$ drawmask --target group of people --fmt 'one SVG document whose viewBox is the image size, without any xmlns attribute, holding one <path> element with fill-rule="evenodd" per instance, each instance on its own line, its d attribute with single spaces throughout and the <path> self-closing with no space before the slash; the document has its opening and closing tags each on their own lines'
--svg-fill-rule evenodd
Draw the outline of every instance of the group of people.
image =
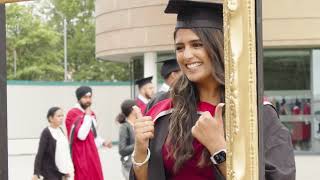
<svg viewBox="0 0 320 180">
<path fill-rule="evenodd" d="M 162 86 L 163 91 L 153 95 L 152 76 L 136 81 L 139 89 L 139 94 L 137 100 L 125 100 L 121 105 L 121 113 L 117 116 L 117 120 L 120 124 L 119 141 L 119 152 L 121 156 L 123 174 L 127 179 L 134 180 L 222 180 L 226 179 L 226 143 L 223 119 L 223 111 L 225 99 L 225 84 L 223 22 L 223 4 L 219 1 L 189 0 L 170 0 L 164 12 L 177 14 L 177 21 L 173 37 L 176 59 L 172 60 L 179 68 L 169 73 L 164 71 L 172 68 L 166 67 L 161 73 L 166 80 L 166 85 Z M 68 113 L 66 121 L 68 136 L 71 140 L 72 156 L 76 179 L 97 180 L 103 179 L 100 163 L 96 147 L 100 145 L 109 146 L 109 143 L 98 138 L 95 128 L 96 119 L 87 100 L 91 96 L 87 90 L 78 96 L 79 106 L 73 109 Z M 295 163 L 290 133 L 281 123 L 274 107 L 266 102 L 263 111 L 263 126 L 264 156 L 263 160 L 266 180 L 295 180 Z M 58 178 L 67 174 L 57 166 L 54 176 Z M 49 156 L 54 161 L 54 155 Z M 37 155 L 36 162 L 41 156 Z M 37 169 L 44 167 L 38 165 Z M 36 176 L 40 171 L 35 171 Z M 77 170 L 82 172 L 77 174 Z M 88 170 L 89 168 L 97 171 Z"/>
<path fill-rule="evenodd" d="M 41 134 L 38 150 L 35 160 L 33 180 L 37 180 L 42 177 L 48 180 L 59 180 L 73 177 L 76 180 L 104 180 L 99 156 L 98 149 L 102 147 L 112 148 L 112 141 L 106 141 L 97 134 L 97 119 L 95 113 L 91 108 L 92 100 L 92 89 L 87 86 L 80 86 L 75 92 L 78 103 L 70 110 L 64 120 L 63 110 L 59 107 L 53 107 L 48 110 L 47 117 L 50 126 L 45 128 Z M 129 177 L 129 173 L 131 166 L 131 155 L 133 151 L 134 137 L 133 126 L 137 115 L 133 111 L 133 106 L 139 106 L 142 110 L 146 109 L 147 104 L 154 95 L 154 88 L 152 82 L 152 77 L 138 79 L 136 83 L 139 89 L 139 94 L 136 100 L 125 100 L 121 105 L 121 112 L 116 119 L 120 124 L 119 139 L 119 153 L 121 157 L 123 175 L 127 180 Z M 158 93 L 164 93 L 169 91 L 170 87 L 178 76 L 180 69 L 175 59 L 165 59 L 162 63 L 161 73 L 165 81 Z M 62 126 L 65 119 L 67 134 L 64 133 Z"/>
<path fill-rule="evenodd" d="M 272 102 L 279 113 L 281 115 L 310 115 L 311 113 L 311 108 L 310 99 L 303 99 L 301 100 L 297 98 L 295 100 L 293 99 L 287 99 L 283 98 L 282 97 L 281 102 L 273 98 Z"/>
<path fill-rule="evenodd" d="M 170 58 L 159 61 L 158 63 L 163 63 L 160 72 L 164 80 L 164 82 L 159 89 L 157 93 L 154 93 L 154 87 L 152 83 L 152 77 L 148 77 L 136 80 L 135 83 L 138 87 L 139 91 L 137 98 L 134 100 L 129 99 L 122 102 L 121 107 L 121 111 L 116 120 L 120 123 L 119 138 L 119 153 L 121 157 L 122 167 L 122 172 L 125 179 L 128 180 L 129 176 L 130 169 L 132 165 L 132 158 L 131 156 L 134 150 L 134 141 L 135 143 L 134 129 L 133 128 L 138 114 L 134 111 L 134 107 L 138 107 L 142 114 L 146 113 L 147 107 L 152 98 L 168 93 L 175 82 L 181 75 L 181 71 L 179 66 L 175 58 Z"/>
<path fill-rule="evenodd" d="M 158 62 L 158 63 L 162 63 L 161 69 L 160 71 L 161 75 L 164 80 L 164 82 L 161 86 L 156 94 L 155 95 L 155 90 L 153 85 L 152 82 L 153 77 L 152 76 L 136 80 L 135 83 L 138 87 L 138 95 L 136 99 L 137 106 L 141 109 L 142 112 L 145 112 L 148 104 L 151 99 L 157 96 L 159 96 L 159 94 L 167 93 L 171 88 L 175 82 L 180 76 L 181 75 L 181 71 L 176 59 L 177 58 L 169 58 L 159 61 Z"/>
<path fill-rule="evenodd" d="M 113 144 L 97 135 L 97 120 L 95 113 L 91 108 L 92 100 L 92 89 L 87 86 L 82 86 L 77 89 L 75 93 L 78 101 L 74 107 L 68 112 L 65 120 L 65 124 L 67 131 L 67 136 L 63 131 L 62 126 L 64 119 L 63 110 L 59 107 L 53 107 L 48 110 L 47 117 L 49 124 L 41 133 L 39 145 L 35 160 L 33 180 L 37 180 L 43 177 L 46 180 L 56 180 L 67 179 L 71 177 L 77 180 L 104 180 L 102 170 L 102 168 L 98 152 L 98 148 L 103 147 L 111 148 Z"/>
</svg>

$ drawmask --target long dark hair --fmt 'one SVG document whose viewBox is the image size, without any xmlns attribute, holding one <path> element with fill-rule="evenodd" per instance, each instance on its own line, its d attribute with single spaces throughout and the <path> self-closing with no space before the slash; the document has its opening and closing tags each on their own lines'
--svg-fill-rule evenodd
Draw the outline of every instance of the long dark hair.
<svg viewBox="0 0 320 180">
<path fill-rule="evenodd" d="M 200 100 L 198 91 L 196 85 L 188 79 L 186 75 L 182 75 L 175 83 L 171 92 L 171 96 L 173 100 L 174 110 L 170 117 L 170 122 L 168 138 L 167 142 L 174 147 L 169 153 L 169 155 L 175 158 L 174 171 L 177 172 L 181 168 L 184 163 L 192 157 L 194 153 L 193 142 L 194 139 L 191 132 L 191 128 L 195 125 L 198 117 L 196 113 L 197 111 L 197 105 Z M 224 102 L 224 91 L 225 87 L 224 74 L 224 51 L 223 46 L 224 40 L 222 31 L 212 28 L 192 28 L 191 30 L 199 37 L 202 42 L 204 47 L 210 58 L 212 63 L 212 75 L 219 84 L 218 90 L 220 94 L 221 102 Z M 198 165 L 200 168 L 210 164 L 210 152 L 205 148 L 201 155 L 201 159 Z M 176 30 L 174 34 L 174 39 L 176 38 L 176 34 L 178 30 Z"/>
<path fill-rule="evenodd" d="M 123 101 L 121 105 L 121 114 L 120 112 L 116 118 L 116 121 L 120 123 L 121 124 L 125 122 L 127 117 L 128 117 L 133 110 L 132 107 L 136 105 L 136 102 L 133 100 L 128 99 L 128 100 Z"/>
<path fill-rule="evenodd" d="M 62 108 L 58 107 L 52 107 L 48 110 L 47 115 L 47 119 L 49 123 L 50 121 L 50 117 L 54 117 L 55 113 Z"/>
</svg>

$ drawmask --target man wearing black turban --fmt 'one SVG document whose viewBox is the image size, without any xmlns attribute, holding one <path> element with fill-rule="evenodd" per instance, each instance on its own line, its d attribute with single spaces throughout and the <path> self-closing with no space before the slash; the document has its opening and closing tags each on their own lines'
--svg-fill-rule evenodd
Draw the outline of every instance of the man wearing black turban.
<svg viewBox="0 0 320 180">
<path fill-rule="evenodd" d="M 75 180 L 87 180 L 91 179 L 98 180 L 103 180 L 102 168 L 97 148 L 102 147 L 106 147 L 111 148 L 112 146 L 111 142 L 103 140 L 102 138 L 98 136 L 96 131 L 97 123 L 95 113 L 91 110 L 92 98 L 92 88 L 85 86 L 80 86 L 75 92 L 78 102 L 75 107 L 70 110 L 67 115 L 66 120 L 66 125 L 68 136 L 70 140 L 71 148 L 72 159 L 74 164 L 75 174 Z"/>
</svg>

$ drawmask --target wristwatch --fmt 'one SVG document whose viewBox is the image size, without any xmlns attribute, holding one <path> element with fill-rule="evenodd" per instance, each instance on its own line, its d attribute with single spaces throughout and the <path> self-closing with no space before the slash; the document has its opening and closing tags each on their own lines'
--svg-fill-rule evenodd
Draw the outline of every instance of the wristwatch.
<svg viewBox="0 0 320 180">
<path fill-rule="evenodd" d="M 212 155 L 210 158 L 213 163 L 213 164 L 218 165 L 226 161 L 226 149 L 221 149 L 223 150 L 220 150 Z"/>
</svg>

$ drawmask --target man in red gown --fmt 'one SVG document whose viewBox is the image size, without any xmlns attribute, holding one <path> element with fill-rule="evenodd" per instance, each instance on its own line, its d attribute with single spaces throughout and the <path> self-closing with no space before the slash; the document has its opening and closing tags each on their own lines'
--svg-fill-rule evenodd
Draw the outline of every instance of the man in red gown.
<svg viewBox="0 0 320 180">
<path fill-rule="evenodd" d="M 112 145 L 111 142 L 104 141 L 102 138 L 97 135 L 96 127 L 97 125 L 95 113 L 91 110 L 92 98 L 92 89 L 87 86 L 81 86 L 76 90 L 76 94 L 78 101 L 75 107 L 70 110 L 67 114 L 66 121 L 66 126 L 71 146 L 72 159 L 74 164 L 75 172 L 75 180 L 104 180 L 102 170 L 101 164 L 98 152 L 98 147 L 107 147 L 111 148 Z"/>
<path fill-rule="evenodd" d="M 138 97 L 136 98 L 136 102 L 138 106 L 141 110 L 142 113 L 144 113 L 146 109 L 148 103 L 153 96 L 154 94 L 154 87 L 151 81 L 153 77 L 151 76 L 152 77 L 143 78 L 135 81 L 135 84 L 138 85 L 139 91 Z"/>
</svg>

